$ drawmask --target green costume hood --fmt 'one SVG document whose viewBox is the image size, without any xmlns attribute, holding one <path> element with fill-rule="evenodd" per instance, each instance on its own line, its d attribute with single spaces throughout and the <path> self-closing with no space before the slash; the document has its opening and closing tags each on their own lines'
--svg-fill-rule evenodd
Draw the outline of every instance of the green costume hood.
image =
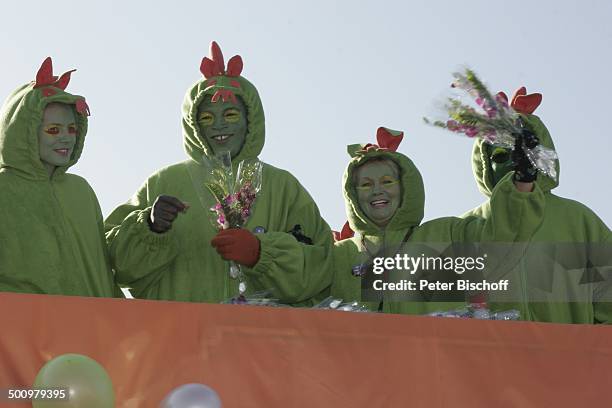
<svg viewBox="0 0 612 408">
<path fill-rule="evenodd" d="M 184 99 L 182 111 L 182 122 L 184 142 L 184 147 L 188 155 L 197 162 L 201 162 L 203 154 L 207 156 L 212 155 L 212 149 L 201 133 L 197 121 L 197 114 L 199 106 L 206 96 L 211 96 L 215 101 L 215 98 L 231 99 L 239 96 L 243 101 L 247 109 L 248 128 L 245 142 L 240 152 L 232 161 L 237 163 L 244 159 L 255 158 L 259 155 L 263 148 L 265 140 L 265 119 L 262 104 L 256 88 L 246 79 L 240 75 L 242 68 L 242 61 L 240 56 L 235 56 L 230 59 L 226 71 L 221 52 L 217 44 L 214 41 L 211 45 L 211 59 L 205 57 L 202 62 L 201 69 L 204 78 L 195 83 L 187 92 Z"/>
<path fill-rule="evenodd" d="M 402 190 L 402 201 L 400 207 L 384 229 L 388 231 L 404 231 L 420 224 L 424 215 L 424 205 L 425 197 L 423 181 L 420 173 L 412 161 L 403 154 L 375 146 L 351 145 L 346 148 L 352 157 L 344 173 L 343 180 L 343 186 L 347 216 L 350 227 L 354 231 L 358 231 L 366 235 L 380 235 L 381 228 L 365 216 L 359 205 L 356 191 L 353 185 L 353 174 L 356 168 L 371 159 L 376 158 L 388 159 L 396 163 L 399 167 Z"/>
<path fill-rule="evenodd" d="M 103 230 L 103 219 L 95 193 L 85 179 L 73 174 L 65 173 L 67 169 L 78 161 L 81 154 L 87 129 L 87 115 L 89 111 L 84 98 L 64 92 L 70 78 L 70 71 L 58 77 L 53 76 L 51 59 L 47 58 L 43 63 L 34 82 L 20 87 L 7 98 L 0 115 L 0 218 L 2 225 L 0 232 L 0 291 L 83 296 L 110 297 L 121 294 L 115 286 Z M 56 167 L 51 179 L 39 155 L 39 130 L 43 121 L 45 107 L 51 103 L 62 103 L 74 106 L 77 130 L 75 144 L 70 157 L 65 165 Z"/>
<path fill-rule="evenodd" d="M 0 168 L 10 168 L 22 177 L 32 180 L 49 180 L 49 175 L 40 158 L 38 135 L 45 107 L 51 103 L 62 103 L 75 106 L 75 115 L 77 126 L 76 142 L 68 164 L 56 168 L 53 178 L 60 177 L 73 165 L 77 162 L 82 152 L 88 124 L 87 120 L 88 108 L 83 97 L 68 93 L 64 90 L 69 81 L 71 71 L 64 74 L 58 79 L 52 75 L 51 59 L 47 58 L 43 63 L 37 75 L 36 81 L 22 86 L 15 90 L 6 100 L 0 112 Z"/>
<path fill-rule="evenodd" d="M 472 155 L 472 167 L 474 176 L 478 184 L 479 190 L 488 197 L 490 197 L 494 186 L 492 180 L 492 167 L 486 149 L 485 142 L 479 138 L 475 140 Z M 534 132 L 539 139 L 541 144 L 545 147 L 555 150 L 554 144 L 549 132 L 538 116 L 531 114 L 521 114 L 521 115 Z M 538 183 L 543 192 L 548 192 L 559 185 L 560 169 L 559 161 L 556 160 L 557 181 L 541 173 L 538 176 Z"/>
</svg>

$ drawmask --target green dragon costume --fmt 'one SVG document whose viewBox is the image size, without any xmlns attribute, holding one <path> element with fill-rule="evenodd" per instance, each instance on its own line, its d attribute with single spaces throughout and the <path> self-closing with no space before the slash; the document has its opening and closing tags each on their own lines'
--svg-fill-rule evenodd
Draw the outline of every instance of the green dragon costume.
<svg viewBox="0 0 612 408">
<path fill-rule="evenodd" d="M 539 226 L 532 232 L 523 233 L 523 242 L 528 243 L 514 263 L 514 268 L 508 275 L 521 286 L 521 290 L 513 301 L 497 305 L 491 304 L 493 308 L 519 308 L 523 320 L 563 323 L 612 323 L 612 292 L 608 287 L 609 278 L 603 270 L 589 272 L 588 250 L 583 244 L 590 245 L 598 251 L 612 248 L 612 236 L 609 229 L 592 210 L 576 201 L 560 197 L 551 192 L 559 182 L 541 173 L 538 180 L 544 199 L 544 210 L 534 222 Z M 511 106 L 520 113 L 535 133 L 543 146 L 554 149 L 553 141 L 546 127 L 533 112 L 541 102 L 541 94 L 528 94 L 523 86 L 516 92 L 511 101 Z M 472 167 L 476 181 L 481 192 L 488 197 L 492 195 L 495 185 L 491 160 L 487 145 L 480 140 L 475 140 L 472 157 Z M 582 267 L 566 268 L 558 262 L 545 262 L 543 253 L 553 249 L 557 244 L 556 257 L 582 260 Z M 473 215 L 486 220 L 491 217 L 491 200 L 463 215 L 471 219 Z M 585 278 L 592 272 L 598 276 L 594 279 Z M 558 159 L 555 167 L 558 175 L 560 169 Z M 506 99 L 505 93 L 498 94 Z M 541 282 L 544 276 L 547 284 Z"/>
<path fill-rule="evenodd" d="M 113 211 L 106 221 L 107 237 L 114 269 L 119 283 L 130 287 L 133 295 L 139 298 L 202 302 L 218 302 L 237 295 L 239 282 L 228 275 L 228 265 L 211 246 L 211 240 L 218 232 L 211 222 L 211 210 L 216 201 L 204 185 L 211 176 L 202 164 L 203 158 L 212 156 L 213 151 L 197 123 L 198 108 L 205 99 L 214 101 L 220 97 L 223 101 L 238 98 L 246 106 L 248 126 L 245 143 L 232 162 L 234 169 L 242 159 L 257 158 L 263 148 L 265 139 L 264 111 L 256 88 L 241 75 L 242 61 L 238 55 L 230 59 L 226 70 L 220 50 L 214 41 L 211 47 L 211 59 L 204 58 L 201 68 L 204 78 L 195 83 L 187 92 L 184 100 L 182 121 L 184 144 L 189 159 L 162 169 L 151 176 L 130 200 Z M 260 244 L 259 261 L 251 268 L 243 266 L 250 293 L 263 290 L 272 290 L 272 296 L 290 304 L 306 301 L 330 284 L 332 234 L 310 195 L 289 172 L 264 163 L 261 189 L 257 195 L 253 210 L 244 228 L 255 232 Z M 160 195 L 169 195 L 191 204 L 191 208 L 175 220 L 171 230 L 161 234 L 151 231 L 147 223 L 154 200 Z M 299 241 L 295 235 L 287 233 L 300 225 L 304 236 L 310 238 L 310 245 Z"/>
<path fill-rule="evenodd" d="M 35 81 L 20 87 L 10 95 L 2 107 L 0 127 L 0 204 L 0 291 L 104 297 L 121 296 L 114 282 L 104 235 L 102 214 L 95 194 L 85 179 L 65 172 L 80 158 L 86 136 L 89 110 L 83 97 L 65 92 L 72 70 L 59 77 L 52 76 L 52 58 L 47 58 L 42 64 Z M 64 165 L 58 166 L 50 174 L 41 160 L 39 149 L 39 133 L 45 110 L 51 104 L 65 104 L 75 119 L 76 129 L 73 129 L 72 150 Z"/>
</svg>

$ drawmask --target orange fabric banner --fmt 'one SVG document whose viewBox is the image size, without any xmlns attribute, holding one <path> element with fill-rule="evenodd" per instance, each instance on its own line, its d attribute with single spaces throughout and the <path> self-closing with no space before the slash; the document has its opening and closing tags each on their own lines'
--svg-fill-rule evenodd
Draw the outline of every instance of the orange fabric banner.
<svg viewBox="0 0 612 408">
<path fill-rule="evenodd" d="M 77 353 L 92 357 L 103 365 L 113 381 L 118 408 L 156 407 L 166 394 L 179 385 L 193 382 L 207 384 L 218 392 L 225 407 L 567 407 L 612 405 L 612 327 L 470 320 L 280 308 L 114 299 L 105 299 L 0 293 L 0 388 L 30 387 L 44 362 L 64 353 Z M 0 407 L 12 405 L 0 401 Z"/>
</svg>

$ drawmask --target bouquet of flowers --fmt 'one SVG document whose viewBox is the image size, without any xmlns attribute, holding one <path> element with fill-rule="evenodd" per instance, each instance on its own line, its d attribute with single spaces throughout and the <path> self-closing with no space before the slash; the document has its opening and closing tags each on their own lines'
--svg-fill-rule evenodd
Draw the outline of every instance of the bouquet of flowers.
<svg viewBox="0 0 612 408">
<path fill-rule="evenodd" d="M 475 106 L 466 105 L 458 98 L 449 98 L 443 108 L 449 117 L 445 120 L 432 120 L 424 118 L 426 123 L 457 133 L 462 133 L 471 138 L 478 137 L 493 145 L 513 150 L 515 146 L 516 139 L 523 130 L 523 124 L 518 113 L 509 105 L 507 100 L 500 94 L 493 96 L 482 82 L 472 70 L 466 69 L 463 73 L 457 72 L 453 74 L 454 80 L 451 87 L 464 91 L 474 100 Z M 539 144 L 533 148 L 525 147 L 525 153 L 532 165 L 540 171 L 555 180 L 557 179 L 557 173 L 555 167 L 557 156 L 555 151 Z"/>
<path fill-rule="evenodd" d="M 232 228 L 242 228 L 246 223 L 251 213 L 253 205 L 262 183 L 262 163 L 257 159 L 248 159 L 240 162 L 237 169 L 236 178 L 233 174 L 230 151 L 223 151 L 211 158 L 204 157 L 203 161 L 211 175 L 210 181 L 205 183 L 205 187 L 210 191 L 217 203 L 210 209 L 215 227 L 220 230 Z M 230 261 L 230 276 L 234 279 L 239 279 L 239 293 L 242 297 L 246 291 L 246 281 L 240 266 L 233 261 Z"/>
</svg>

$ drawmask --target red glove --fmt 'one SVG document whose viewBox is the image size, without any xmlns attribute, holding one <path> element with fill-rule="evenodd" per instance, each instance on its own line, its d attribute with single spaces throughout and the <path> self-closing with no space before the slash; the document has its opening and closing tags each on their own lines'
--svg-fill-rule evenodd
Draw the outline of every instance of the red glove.
<svg viewBox="0 0 612 408">
<path fill-rule="evenodd" d="M 211 244 L 221 256 L 224 260 L 232 260 L 248 267 L 252 267 L 258 262 L 260 254 L 260 242 L 253 233 L 245 229 L 228 229 L 220 231 L 212 240 Z"/>
</svg>

